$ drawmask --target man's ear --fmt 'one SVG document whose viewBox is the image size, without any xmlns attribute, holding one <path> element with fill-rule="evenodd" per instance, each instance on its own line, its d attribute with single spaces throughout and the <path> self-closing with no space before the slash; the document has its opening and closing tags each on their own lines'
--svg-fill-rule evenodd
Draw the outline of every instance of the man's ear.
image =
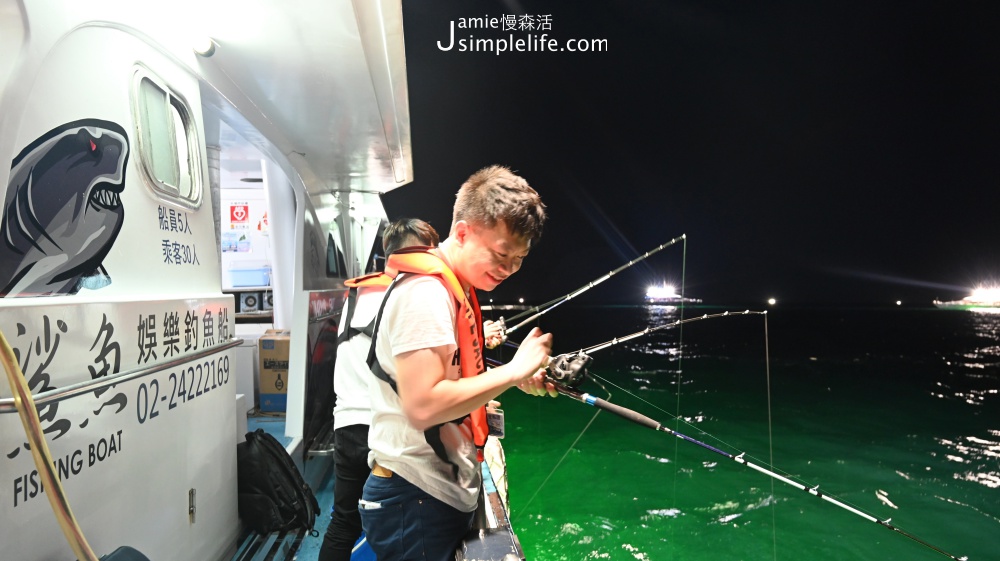
<svg viewBox="0 0 1000 561">
<path fill-rule="evenodd" d="M 464 245 L 468 235 L 472 233 L 470 224 L 462 219 L 454 224 L 454 236 L 459 245 L 459 246 Z"/>
</svg>

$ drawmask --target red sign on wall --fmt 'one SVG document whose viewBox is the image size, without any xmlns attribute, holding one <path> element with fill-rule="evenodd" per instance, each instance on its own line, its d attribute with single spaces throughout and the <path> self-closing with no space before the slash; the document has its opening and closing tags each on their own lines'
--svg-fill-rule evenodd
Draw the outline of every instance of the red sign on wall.
<svg viewBox="0 0 1000 561">
<path fill-rule="evenodd" d="M 230 208 L 230 219 L 232 224 L 247 224 L 249 221 L 249 205 L 245 204 L 233 204 Z"/>
</svg>

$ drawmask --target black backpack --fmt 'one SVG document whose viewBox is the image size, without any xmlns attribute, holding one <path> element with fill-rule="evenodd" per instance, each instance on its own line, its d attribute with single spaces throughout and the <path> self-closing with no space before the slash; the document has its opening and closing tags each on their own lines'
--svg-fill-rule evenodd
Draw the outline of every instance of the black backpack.
<svg viewBox="0 0 1000 561">
<path fill-rule="evenodd" d="M 304 528 L 311 532 L 319 509 L 318 502 L 312 490 L 304 480 L 284 447 L 273 437 L 262 429 L 246 433 L 246 441 L 237 445 L 238 483 L 238 504 L 239 516 L 247 526 L 261 534 Z"/>
<path fill-rule="evenodd" d="M 129 546 L 121 546 L 108 555 L 100 557 L 99 561 L 150 561 L 147 557 L 140 552 Z"/>
</svg>

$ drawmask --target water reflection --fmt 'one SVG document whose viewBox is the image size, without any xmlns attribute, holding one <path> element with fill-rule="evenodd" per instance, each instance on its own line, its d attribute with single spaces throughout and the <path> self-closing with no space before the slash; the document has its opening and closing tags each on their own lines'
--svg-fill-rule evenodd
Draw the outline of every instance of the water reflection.
<svg viewBox="0 0 1000 561">
<path fill-rule="evenodd" d="M 637 339 L 629 348 L 638 353 L 663 357 L 673 360 L 680 356 L 681 352 L 678 327 L 669 327 Z M 644 306 L 643 314 L 644 324 L 641 329 L 655 328 L 675 323 L 682 318 L 679 307 L 668 305 L 655 305 L 651 304 Z"/>
<path fill-rule="evenodd" d="M 676 391 L 678 369 L 681 358 L 691 358 L 687 348 L 683 347 L 680 341 L 680 332 L 677 326 L 671 326 L 682 318 L 679 307 L 668 305 L 643 305 L 636 316 L 640 320 L 633 333 L 637 333 L 647 329 L 663 328 L 645 334 L 625 342 L 621 347 L 626 360 L 617 363 L 625 369 L 617 372 L 626 376 L 635 384 L 632 388 L 640 392 L 673 388 L 669 391 Z"/>
<path fill-rule="evenodd" d="M 651 326 L 659 325 L 671 322 L 680 319 L 680 310 L 677 306 L 667 305 L 659 305 L 651 304 L 645 306 L 645 317 Z"/>
<path fill-rule="evenodd" d="M 941 438 L 937 439 L 938 443 L 946 448 L 947 452 L 945 457 L 948 461 L 959 463 L 969 469 L 956 469 L 953 476 L 955 479 L 978 483 L 990 488 L 1000 488 L 1000 470 L 997 469 L 1000 458 L 1000 430 L 989 430 L 989 439 L 973 436 L 960 437 L 952 440 Z"/>
<path fill-rule="evenodd" d="M 968 313 L 967 318 L 968 324 L 976 339 L 973 348 L 966 350 L 962 357 L 969 364 L 977 364 L 981 365 L 994 364 L 1000 360 L 1000 319 L 1000 315 L 992 314 Z"/>
<path fill-rule="evenodd" d="M 955 333 L 953 340 L 955 347 L 951 354 L 945 354 L 945 363 L 951 375 L 948 379 L 937 382 L 937 387 L 931 394 L 936 397 L 957 399 L 969 405 L 980 406 L 1000 394 L 1000 314 L 969 312 L 963 313 L 963 327 Z"/>
<path fill-rule="evenodd" d="M 936 398 L 974 407 L 978 411 L 984 407 L 996 407 L 1000 386 L 1000 314 L 966 311 L 961 313 L 950 336 L 943 340 L 943 356 L 947 369 L 945 375 L 937 379 L 930 395 Z M 1000 430 L 987 425 L 982 432 L 974 430 L 963 433 L 934 437 L 937 444 L 942 447 L 939 457 L 951 466 L 947 469 L 953 480 L 979 484 L 992 489 L 1000 489 Z"/>
</svg>

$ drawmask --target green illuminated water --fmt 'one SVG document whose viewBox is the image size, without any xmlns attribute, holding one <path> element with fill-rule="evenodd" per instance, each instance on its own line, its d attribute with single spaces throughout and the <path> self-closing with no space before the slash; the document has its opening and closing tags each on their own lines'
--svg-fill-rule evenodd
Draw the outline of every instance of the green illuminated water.
<svg viewBox="0 0 1000 561">
<path fill-rule="evenodd" d="M 977 560 L 1000 559 L 1000 314 L 894 309 L 774 309 L 765 316 L 744 316 L 707 320 L 651 334 L 594 354 L 593 372 L 608 381 L 611 401 L 643 413 L 687 435 L 731 453 L 745 452 L 754 461 L 831 495 L 956 556 Z M 515 391 L 503 395 L 507 424 L 506 451 L 513 522 L 528 560 L 534 561 L 603 559 L 663 561 L 810 559 L 932 560 L 949 558 L 899 534 L 700 447 L 640 426 L 566 398 L 532 398 Z M 567 352 L 677 319 L 676 311 L 665 307 L 566 307 L 543 317 L 542 328 L 555 334 L 555 352 Z M 688 308 L 686 318 L 723 310 Z M 601 397 L 607 394 L 589 382 L 582 389 Z"/>
</svg>

